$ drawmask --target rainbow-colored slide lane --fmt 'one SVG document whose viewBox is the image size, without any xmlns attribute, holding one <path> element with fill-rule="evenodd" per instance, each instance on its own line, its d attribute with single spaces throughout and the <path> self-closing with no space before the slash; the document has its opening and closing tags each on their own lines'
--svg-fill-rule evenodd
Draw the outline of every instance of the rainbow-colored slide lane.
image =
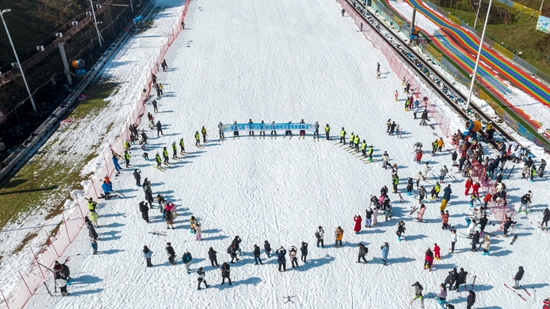
<svg viewBox="0 0 550 309">
<path fill-rule="evenodd" d="M 520 69 L 509 60 L 490 49 L 484 47 L 482 50 L 481 61 L 485 62 L 516 86 L 550 108 L 550 88 L 545 85 L 534 78 L 529 74 Z M 473 56 L 475 62 L 475 56 L 479 47 L 479 41 L 478 37 L 458 26 L 432 11 L 428 6 L 421 1 L 415 0 L 404 0 L 413 7 L 416 7 L 418 11 L 442 29 L 449 37 L 445 36 L 437 39 L 445 39 L 457 47 L 462 47 L 466 50 L 465 54 Z M 472 66 L 468 71 L 474 70 Z"/>
<path fill-rule="evenodd" d="M 511 110 L 537 131 L 541 128 L 541 123 L 533 119 L 521 109 L 517 108 L 503 96 L 509 92 L 498 75 L 502 76 L 515 86 L 533 97 L 547 107 L 550 107 L 550 88 L 532 77 L 527 73 L 523 71 L 510 61 L 492 50 L 484 46 L 482 53 L 477 73 L 481 76 L 478 80 L 484 87 L 496 90 L 493 94 L 495 95 Z M 434 12 L 422 2 L 417 0 L 403 0 L 413 7 L 416 7 L 418 12 L 440 27 L 444 35 L 435 35 L 432 41 L 444 54 L 450 58 L 466 72 L 472 72 L 475 64 L 475 60 L 479 46 L 479 38 Z M 410 18 L 402 15 L 399 11 L 393 9 L 388 0 L 384 0 L 386 6 L 394 12 L 410 22 Z M 547 139 L 550 138 L 548 131 L 543 133 Z M 424 33 L 429 33 L 424 29 L 422 29 Z M 499 73 L 495 75 L 495 71 Z"/>
</svg>

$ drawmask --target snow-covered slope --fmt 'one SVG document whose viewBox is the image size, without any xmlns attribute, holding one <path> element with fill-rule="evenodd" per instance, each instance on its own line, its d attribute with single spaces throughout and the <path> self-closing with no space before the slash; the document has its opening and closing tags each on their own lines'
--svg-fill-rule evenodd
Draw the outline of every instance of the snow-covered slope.
<svg viewBox="0 0 550 309">
<path fill-rule="evenodd" d="M 304 307 L 309 308 L 407 308 L 413 294 L 412 284 L 418 280 L 428 292 L 436 292 L 452 267 L 462 267 L 476 276 L 477 308 L 528 308 L 532 300 L 526 295 L 528 303 L 504 288 L 521 264 L 526 270 L 522 284 L 537 288 L 539 299 L 548 295 L 549 258 L 540 252 L 549 246 L 548 234 L 536 229 L 520 215 L 515 232 L 521 235 L 513 246 L 509 238 L 493 238 L 490 257 L 470 252 L 468 240 L 460 237 L 455 255 L 449 255 L 450 233 L 441 229 L 438 202 L 428 202 L 424 223 L 415 222 L 408 214 L 410 207 L 418 202 L 406 196 L 403 204 L 393 193 L 394 219 L 386 223 L 380 215 L 378 225 L 355 236 L 353 217 L 357 214 L 364 216 L 371 194 L 379 195 L 381 186 L 390 186 L 391 172 L 382 168 L 380 162 L 366 164 L 335 143 L 341 127 L 358 134 L 375 148 L 375 159 L 387 150 L 392 161 L 399 166 L 400 192 L 404 191 L 406 180 L 423 169 L 412 160 L 413 143 L 419 141 L 428 146 L 439 132 L 427 126 L 419 126 L 412 113 L 403 111 L 403 102 L 394 102 L 393 93 L 402 89 L 400 79 L 391 72 L 383 55 L 366 41 L 349 18 L 341 16 L 339 6 L 332 1 L 318 0 L 307 2 L 283 0 L 270 2 L 192 0 L 186 20 L 186 29 L 173 44 L 166 58 L 170 70 L 157 78 L 164 86 L 165 96 L 159 99 L 159 112 L 154 116 L 165 125 L 163 137 L 150 130 L 149 157 L 183 136 L 189 153 L 183 159 L 175 160 L 164 173 L 153 168 L 153 162 L 141 159 L 141 151 L 134 145 L 131 165 L 152 181 L 154 194 L 162 194 L 177 205 L 179 215 L 175 222 L 176 230 L 167 230 L 157 205 L 150 211 L 151 223 L 147 225 L 141 218 L 137 205 L 144 197 L 128 169 L 113 179 L 115 190 L 124 191 L 125 197 L 101 202 L 99 209 L 99 255 L 92 255 L 86 229 L 67 250 L 74 280 L 69 297 L 50 297 L 43 289 L 29 301 L 28 308 L 256 308 Z M 249 138 L 243 131 L 240 138 L 217 141 L 217 122 L 249 121 L 301 121 L 331 125 L 333 140 L 291 139 Z M 287 262 L 287 273 L 278 273 L 276 258 L 263 255 L 264 265 L 254 265 L 251 252 L 254 244 L 262 245 L 268 239 L 273 248 L 299 246 L 303 240 L 309 243 L 308 263 L 293 271 Z M 532 220 L 537 221 L 548 197 L 545 180 L 531 183 L 518 179 L 517 172 L 506 182 L 512 204 L 529 189 L 535 193 Z M 207 253 L 210 246 L 218 251 L 218 262 L 230 261 L 226 250 L 235 235 L 242 237 L 243 260 L 231 265 L 232 286 L 222 285 L 220 270 L 211 268 Z M 450 223 L 460 229 L 465 227 L 464 215 L 469 212 L 461 178 L 453 173 L 453 197 L 448 208 L 451 214 Z M 442 247 L 442 259 L 432 272 L 422 270 L 425 250 L 435 243 Z M 193 146 L 193 133 L 205 125 L 211 139 L 202 150 Z M 189 231 L 189 219 L 192 214 L 203 223 L 203 240 L 199 242 Z M 425 155 L 436 172 L 444 165 L 450 168 L 450 156 L 446 152 L 432 157 Z M 403 131 L 402 139 L 385 133 L 388 117 L 399 123 Z M 368 264 L 355 264 L 359 241 L 369 247 Z M 209 289 L 197 291 L 196 269 L 205 267 Z M 170 241 L 178 254 L 178 266 L 169 266 L 164 248 Z M 186 249 L 193 254 L 192 275 L 186 275 L 180 256 Z M 467 292 L 450 292 L 448 300 L 459 308 L 465 307 Z M 344 248 L 333 248 L 333 231 L 338 225 L 344 229 Z M 316 248 L 314 233 L 319 224 L 326 230 L 325 249 Z M 145 244 L 153 250 L 153 268 L 146 268 L 141 250 Z M 405 241 L 397 242 L 395 225 L 400 220 L 407 222 Z M 390 266 L 382 266 L 380 246 L 388 241 Z M 377 61 L 381 63 L 383 79 L 375 79 Z M 435 300 L 426 299 L 426 308 L 439 308 Z M 167 231 L 167 236 L 149 234 L 156 230 Z M 285 304 L 284 296 L 295 296 L 292 303 Z M 434 179 L 422 183 L 431 190 Z M 498 228 L 490 225 L 487 230 L 491 232 Z"/>
</svg>

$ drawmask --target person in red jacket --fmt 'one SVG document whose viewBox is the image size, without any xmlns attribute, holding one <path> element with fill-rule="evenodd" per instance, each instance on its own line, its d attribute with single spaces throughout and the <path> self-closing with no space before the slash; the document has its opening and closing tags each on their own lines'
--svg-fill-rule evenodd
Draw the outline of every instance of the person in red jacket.
<svg viewBox="0 0 550 309">
<path fill-rule="evenodd" d="M 448 220 L 449 218 L 449 212 L 447 211 L 443 212 L 442 210 L 441 214 L 442 222 L 442 229 L 446 229 L 449 228 Z"/>
<path fill-rule="evenodd" d="M 463 193 L 467 196 L 468 195 L 471 188 L 473 184 L 473 181 L 471 177 L 468 177 L 467 181 L 466 179 L 465 188 L 465 193 Z"/>
<path fill-rule="evenodd" d="M 434 245 L 433 254 L 434 252 L 434 258 L 439 261 L 441 259 L 440 254 L 440 248 L 437 244 L 436 242 Z"/>
<path fill-rule="evenodd" d="M 550 297 L 548 298 L 544 300 L 543 301 L 543 305 L 544 303 L 543 309 L 550 309 Z"/>
<path fill-rule="evenodd" d="M 433 253 L 430 248 L 428 248 L 425 253 L 425 261 L 424 268 L 429 270 L 430 271 L 433 264 L 434 257 Z"/>
<path fill-rule="evenodd" d="M 472 186 L 473 194 L 476 194 L 474 195 L 479 196 L 479 189 L 481 186 L 481 185 L 477 180 Z"/>
<path fill-rule="evenodd" d="M 487 206 L 488 204 L 491 200 L 493 196 L 491 195 L 493 194 L 488 193 L 484 198 L 484 204 L 483 208 L 486 209 L 487 209 Z"/>
<path fill-rule="evenodd" d="M 355 223 L 354 230 L 357 235 L 361 231 L 361 227 L 362 219 L 360 215 L 358 215 L 354 216 L 354 218 Z"/>
</svg>

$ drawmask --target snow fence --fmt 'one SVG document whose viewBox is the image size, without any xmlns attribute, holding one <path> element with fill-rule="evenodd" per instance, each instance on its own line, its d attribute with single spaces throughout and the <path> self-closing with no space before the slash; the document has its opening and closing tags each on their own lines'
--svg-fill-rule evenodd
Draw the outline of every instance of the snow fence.
<svg viewBox="0 0 550 309">
<path fill-rule="evenodd" d="M 182 24 L 187 13 L 191 0 L 186 0 L 183 11 L 167 37 L 167 41 L 162 45 L 156 58 L 152 62 L 148 76 L 144 77 L 143 89 L 137 96 L 135 105 L 131 107 L 131 112 L 124 124 L 120 129 L 120 134 L 115 142 L 108 147 L 110 151 L 105 151 L 100 156 L 103 160 L 88 181 L 83 182 L 85 190 L 79 191 L 72 191 L 71 196 L 72 200 L 67 200 L 64 206 L 65 210 L 61 215 L 63 220 L 54 234 L 51 235 L 44 229 L 48 242 L 38 250 L 31 249 L 33 260 L 29 262 L 29 267 L 24 270 L 20 270 L 14 275 L 21 279 L 16 282 L 10 291 L 0 291 L 4 306 L 9 309 L 23 308 L 40 286 L 45 285 L 53 292 L 53 281 L 46 282 L 47 278 L 54 277 L 49 274 L 56 260 L 65 261 L 65 258 L 59 259 L 79 233 L 84 225 L 84 217 L 88 215 L 87 198 L 92 197 L 96 202 L 102 192 L 101 187 L 105 175 L 111 176 L 115 170 L 110 150 L 119 154 L 123 153 L 123 142 L 129 138 L 129 124 L 140 124 L 151 89 L 153 83 L 152 74 L 157 74 L 168 49 L 183 29 Z"/>
</svg>

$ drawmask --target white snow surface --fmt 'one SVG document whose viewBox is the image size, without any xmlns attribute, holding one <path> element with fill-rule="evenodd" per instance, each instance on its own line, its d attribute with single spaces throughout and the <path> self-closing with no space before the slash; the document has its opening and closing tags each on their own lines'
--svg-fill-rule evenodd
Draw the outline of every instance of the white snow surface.
<svg viewBox="0 0 550 309">
<path fill-rule="evenodd" d="M 542 132 L 550 127 L 550 108 L 522 90 L 512 85 L 506 78 L 503 83 L 511 90 L 511 93 L 504 95 L 507 101 L 512 105 L 522 110 L 535 121 L 541 123 L 541 128 L 539 133 L 544 133 Z M 419 10 L 416 15 L 415 24 L 430 34 L 433 35 L 441 28 L 420 12 Z M 404 16 L 412 16 L 413 9 L 409 3 L 401 1 L 390 1 L 389 3 L 394 9 L 398 11 Z M 483 100 L 480 99 L 471 101 L 480 107 L 484 106 L 477 102 L 479 101 L 486 102 Z M 468 94 L 469 92 L 469 88 L 467 88 L 461 93 Z M 489 67 L 487 63 L 483 64 Z M 410 22 L 410 18 L 406 19 Z"/>
<path fill-rule="evenodd" d="M 469 252 L 469 239 L 459 237 L 455 254 L 449 255 L 450 233 L 441 229 L 438 201 L 427 201 L 426 223 L 418 223 L 408 215 L 410 208 L 418 202 L 404 194 L 406 179 L 424 169 L 412 161 L 413 143 L 420 141 L 427 147 L 440 132 L 419 124 L 393 97 L 395 90 L 402 89 L 400 78 L 391 72 L 385 57 L 360 34 L 350 18 L 341 17 L 339 4 L 326 0 L 301 1 L 193 0 L 186 18 L 186 29 L 172 45 L 166 57 L 169 71 L 158 75 L 166 95 L 159 100 L 159 113 L 154 116 L 164 124 L 164 135 L 159 138 L 150 130 L 149 156 L 183 137 L 189 153 L 161 172 L 153 168 L 153 161 L 143 161 L 139 148 L 133 147 L 131 165 L 152 181 L 154 194 L 162 194 L 177 205 L 179 215 L 175 221 L 176 230 L 167 230 L 157 205 L 149 213 L 152 222 L 148 224 L 141 219 L 137 204 L 145 197 L 127 168 L 113 181 L 115 190 L 123 191 L 126 197 L 99 202 L 99 255 L 92 255 L 87 230 L 83 230 L 63 255 L 71 257 L 69 264 L 75 282 L 69 287 L 70 297 L 50 296 L 41 287 L 26 308 L 225 308 L 270 308 L 293 307 L 318 308 L 408 308 L 413 295 L 412 283 L 420 281 L 426 293 L 437 293 L 448 272 L 455 267 L 464 267 L 470 274 L 468 281 L 475 275 L 476 308 L 528 308 L 533 299 L 520 290 L 525 302 L 504 287 L 503 283 L 511 284 L 518 266 L 524 266 L 526 273 L 521 283 L 537 290 L 537 304 L 550 293 L 547 274 L 550 270 L 549 256 L 540 252 L 550 245 L 548 235 L 528 222 L 538 222 L 550 196 L 545 179 L 529 182 L 519 179 L 518 166 L 506 184 L 509 191 L 509 203 L 516 203 L 530 189 L 534 194 L 533 210 L 528 217 L 518 215 L 515 231 L 519 236 L 514 245 L 490 224 L 486 230 L 500 236 L 491 239 L 491 256 Z M 381 162 L 366 164 L 335 143 L 342 126 L 348 133 L 355 132 L 375 147 L 375 159 L 387 150 L 392 161 L 399 166 L 404 203 L 393 193 L 394 219 L 386 223 L 380 214 L 378 226 L 353 234 L 354 214 L 364 215 L 371 194 L 378 195 L 382 186 L 391 184 L 391 172 L 381 168 Z M 308 123 L 331 124 L 333 140 L 291 139 L 249 138 L 245 132 L 237 139 L 217 140 L 216 123 L 257 121 L 298 122 L 303 118 Z M 107 67 L 104 74 L 135 86 L 112 97 L 110 106 L 129 112 L 128 103 L 139 93 L 139 78 L 146 78 L 148 62 L 153 56 L 133 47 L 151 44 L 152 33 L 148 31 L 133 39 Z M 273 248 L 298 246 L 304 241 L 309 243 L 308 262 L 293 270 L 287 260 L 287 272 L 278 274 L 276 258 L 267 259 L 262 249 L 263 265 L 254 266 L 251 252 L 255 243 L 262 247 L 264 240 L 269 240 Z M 244 257 L 231 267 L 232 286 L 222 285 L 220 270 L 211 268 L 207 253 L 211 246 L 217 251 L 219 264 L 229 260 L 226 250 L 235 235 L 241 236 Z M 450 173 L 458 179 L 450 182 L 454 191 L 448 207 L 451 223 L 464 233 L 469 197 L 463 196 L 464 180 L 453 169 Z M 430 191 L 442 165 L 451 166 L 450 156 L 445 152 L 432 156 L 423 156 L 435 167 L 427 182 L 421 183 Z M 431 272 L 423 271 L 424 251 L 435 243 L 441 245 L 442 257 Z M 193 146 L 193 133 L 205 125 L 210 140 L 202 150 Z M 192 214 L 203 223 L 203 241 L 197 241 L 189 231 L 189 219 Z M 389 117 L 404 129 L 403 139 L 387 136 L 385 123 Z M 460 308 L 465 307 L 467 292 L 449 292 L 448 301 Z M 164 248 L 170 241 L 178 254 L 178 266 L 169 266 Z M 344 229 L 344 248 L 333 248 L 333 231 L 338 225 Z M 368 246 L 368 265 L 355 263 L 360 242 Z M 209 288 L 197 291 L 197 267 L 204 267 Z M 314 233 L 320 224 L 325 230 L 325 249 L 316 248 Z M 153 249 L 153 268 L 146 268 L 141 250 L 145 244 Z M 191 275 L 187 275 L 180 259 L 185 249 L 192 253 Z M 405 241 L 398 242 L 395 231 L 398 220 L 406 221 Z M 390 266 L 382 266 L 380 246 L 388 241 Z M 381 63 L 383 79 L 375 80 L 376 62 Z M 164 4 L 181 11 L 181 2 L 165 0 Z M 425 299 L 426 308 L 441 308 L 434 299 Z M 167 231 L 167 237 L 149 234 L 154 230 Z M 286 305 L 284 296 L 296 296 Z M 116 112 L 105 117 L 117 118 Z"/>
</svg>

